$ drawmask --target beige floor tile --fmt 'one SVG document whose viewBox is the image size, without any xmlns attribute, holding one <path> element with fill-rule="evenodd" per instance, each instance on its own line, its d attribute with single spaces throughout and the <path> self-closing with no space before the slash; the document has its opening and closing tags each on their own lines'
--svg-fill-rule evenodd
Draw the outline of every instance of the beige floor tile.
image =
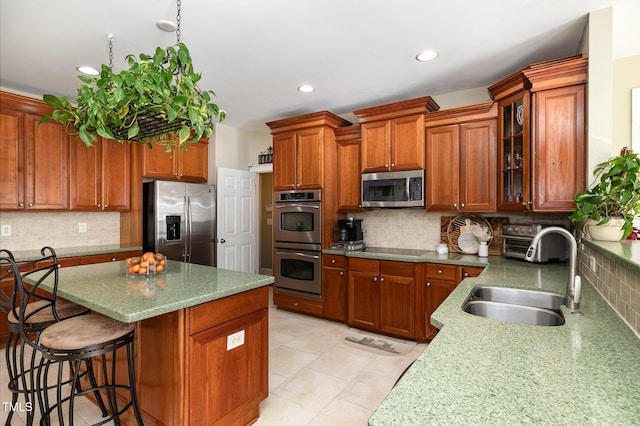
<svg viewBox="0 0 640 426">
<path fill-rule="evenodd" d="M 269 371 L 284 377 L 289 378 L 313 361 L 317 359 L 318 355 L 291 348 L 285 345 L 282 345 L 269 352 Z"/>
<path fill-rule="evenodd" d="M 255 424 L 257 426 L 303 426 L 308 424 L 317 414 L 315 411 L 309 410 L 276 395 L 270 395 L 267 399 L 262 402 L 260 408 L 260 416 L 258 420 Z"/>
<path fill-rule="evenodd" d="M 339 396 L 339 398 L 370 410 L 374 410 L 384 399 L 395 383 L 396 379 L 369 373 L 365 371 L 356 377 Z"/>
<path fill-rule="evenodd" d="M 366 426 L 371 415 L 372 411 L 343 400 L 336 398 L 315 417 L 309 425 L 310 426 Z"/>
<path fill-rule="evenodd" d="M 351 381 L 371 363 L 377 356 L 365 351 L 357 351 L 344 345 L 338 344 L 330 350 L 322 355 L 317 359 L 309 364 L 309 368 L 320 371 L 345 380 Z"/>
<path fill-rule="evenodd" d="M 325 407 L 339 394 L 345 389 L 349 382 L 345 380 L 308 368 L 303 369 L 274 390 L 274 394 L 280 397 L 296 403 L 307 409 L 315 411 L 319 411 Z"/>
</svg>

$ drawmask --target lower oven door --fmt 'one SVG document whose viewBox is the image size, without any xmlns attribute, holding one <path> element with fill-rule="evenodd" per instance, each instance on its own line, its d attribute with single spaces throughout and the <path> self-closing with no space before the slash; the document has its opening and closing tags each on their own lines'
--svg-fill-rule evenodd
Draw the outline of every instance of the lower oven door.
<svg viewBox="0 0 640 426">
<path fill-rule="evenodd" d="M 274 270 L 275 284 L 278 289 L 291 292 L 314 297 L 321 297 L 321 251 L 310 251 L 294 249 L 286 249 L 276 247 L 274 258 Z"/>
</svg>

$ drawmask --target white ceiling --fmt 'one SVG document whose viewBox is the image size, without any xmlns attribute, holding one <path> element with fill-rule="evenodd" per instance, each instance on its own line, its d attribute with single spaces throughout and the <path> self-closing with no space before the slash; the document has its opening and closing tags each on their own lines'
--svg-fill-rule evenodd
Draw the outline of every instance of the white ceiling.
<svg viewBox="0 0 640 426">
<path fill-rule="evenodd" d="M 395 0 L 195 0 L 182 0 L 181 40 L 189 47 L 196 70 L 202 73 L 201 88 L 217 92 L 216 103 L 229 114 L 224 124 L 246 130 L 266 129 L 264 122 L 325 109 L 340 115 L 362 108 L 418 97 L 488 86 L 530 63 L 575 54 L 590 11 L 638 0 Z M 77 90 L 76 66 L 108 63 L 107 33 L 114 34 L 114 71 L 124 68 L 126 54 L 152 53 L 157 45 L 165 47 L 176 43 L 176 34 L 160 31 L 154 24 L 159 19 L 176 20 L 176 0 L 10 0 L 2 0 L 0 7 L 0 87 L 39 96 L 45 93 L 74 97 Z M 432 63 L 419 63 L 413 57 L 424 48 L 438 49 L 441 57 Z M 313 84 L 317 91 L 309 94 L 298 93 L 296 87 L 303 83 Z"/>
</svg>

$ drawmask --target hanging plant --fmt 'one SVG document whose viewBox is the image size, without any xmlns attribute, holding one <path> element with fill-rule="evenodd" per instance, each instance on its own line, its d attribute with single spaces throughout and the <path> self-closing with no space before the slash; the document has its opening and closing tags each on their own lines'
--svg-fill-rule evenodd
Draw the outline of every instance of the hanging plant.
<svg viewBox="0 0 640 426">
<path fill-rule="evenodd" d="M 98 136 L 120 142 L 135 141 L 152 146 L 152 141 L 162 145 L 169 151 L 177 145 L 186 151 L 189 142 L 196 142 L 203 136 L 208 138 L 213 130 L 213 118 L 223 121 L 226 114 L 212 101 L 213 91 L 202 91 L 197 84 L 202 75 L 194 72 L 191 57 L 187 48 L 182 42 L 165 49 L 158 47 L 152 57 L 141 53 L 137 59 L 133 54 L 126 57 L 129 68 L 114 74 L 110 66 L 102 65 L 100 75 L 95 77 L 79 75 L 81 81 L 76 101 L 77 105 L 73 108 L 66 95 L 60 98 L 47 94 L 42 99 L 53 108 L 52 114 L 42 117 L 41 122 L 51 119 L 65 125 L 70 133 L 77 134 L 86 145 L 93 146 Z"/>
</svg>

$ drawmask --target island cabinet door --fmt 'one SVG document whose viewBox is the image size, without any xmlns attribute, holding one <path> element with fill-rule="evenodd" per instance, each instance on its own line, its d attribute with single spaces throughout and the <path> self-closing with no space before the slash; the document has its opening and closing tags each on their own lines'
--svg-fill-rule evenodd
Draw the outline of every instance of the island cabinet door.
<svg viewBox="0 0 640 426">
<path fill-rule="evenodd" d="M 268 396 L 268 370 L 267 357 L 268 345 L 264 344 L 268 338 L 267 308 L 190 336 L 189 343 L 189 400 L 189 424 L 196 425 L 231 424 L 240 419 L 242 424 L 248 424 L 259 415 L 259 403 Z"/>
</svg>

